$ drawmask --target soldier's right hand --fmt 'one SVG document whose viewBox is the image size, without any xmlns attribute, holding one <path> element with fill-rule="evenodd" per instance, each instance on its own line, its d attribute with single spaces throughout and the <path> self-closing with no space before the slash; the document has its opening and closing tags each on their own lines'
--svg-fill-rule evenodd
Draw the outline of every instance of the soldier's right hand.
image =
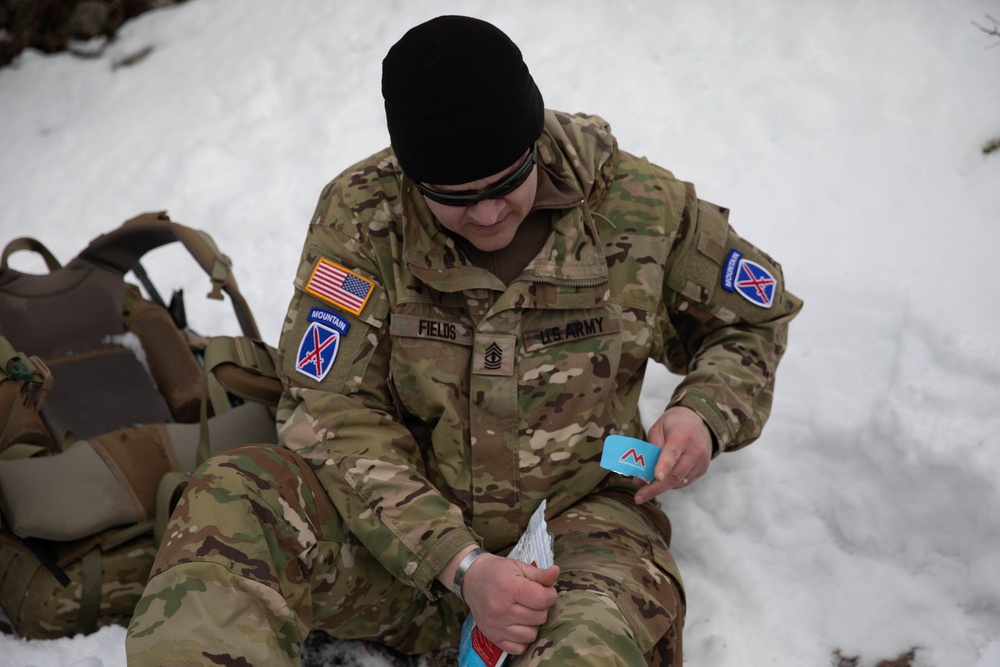
<svg viewBox="0 0 1000 667">
<path fill-rule="evenodd" d="M 481 632 L 496 645 L 512 655 L 521 655 L 537 637 L 539 627 L 547 620 L 548 610 L 556 601 L 557 593 L 554 586 L 559 574 L 558 565 L 543 570 L 513 559 L 485 554 L 473 562 L 466 575 L 463 585 L 463 595 Z"/>
</svg>

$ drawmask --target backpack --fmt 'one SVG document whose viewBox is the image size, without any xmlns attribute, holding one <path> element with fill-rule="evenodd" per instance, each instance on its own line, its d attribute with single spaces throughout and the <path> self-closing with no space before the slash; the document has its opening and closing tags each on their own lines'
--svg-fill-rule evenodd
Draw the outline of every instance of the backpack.
<svg viewBox="0 0 1000 667">
<path fill-rule="evenodd" d="M 94 240 L 64 267 L 40 241 L 25 237 L 9 242 L 0 261 L 0 605 L 12 629 L 25 638 L 52 638 L 91 632 L 106 624 L 127 624 L 149 577 L 160 536 L 188 475 L 211 454 L 238 443 L 277 443 L 274 412 L 282 388 L 274 366 L 274 349 L 261 341 L 252 313 L 237 287 L 230 262 L 206 233 L 178 224 L 162 212 L 141 214 Z M 243 335 L 204 337 L 188 328 L 181 291 L 165 304 L 139 263 L 146 252 L 175 241 L 183 244 L 212 280 L 211 299 L 229 296 Z M 9 255 L 23 250 L 43 257 L 49 274 L 27 274 L 8 266 Z M 124 280 L 130 270 L 147 292 Z"/>
</svg>

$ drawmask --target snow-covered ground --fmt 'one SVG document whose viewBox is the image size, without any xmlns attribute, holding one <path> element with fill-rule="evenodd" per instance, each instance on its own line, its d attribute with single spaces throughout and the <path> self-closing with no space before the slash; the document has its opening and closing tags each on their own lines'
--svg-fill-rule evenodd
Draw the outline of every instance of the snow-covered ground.
<svg viewBox="0 0 1000 667">
<path fill-rule="evenodd" d="M 1000 49 L 970 22 L 1000 15 L 998 0 L 730 0 L 393 2 L 193 0 L 131 21 L 97 60 L 29 52 L 0 74 L 0 243 L 27 233 L 41 239 L 65 262 L 90 239 L 140 212 L 167 209 L 174 220 L 208 230 L 232 260 L 267 341 L 276 343 L 306 225 L 322 185 L 346 166 L 387 145 L 379 87 L 381 58 L 404 30 L 434 15 L 459 12 L 492 20 L 519 43 L 550 108 L 598 113 L 610 120 L 623 148 L 647 156 L 697 185 L 702 197 L 731 208 L 734 228 L 782 261 L 790 288 L 806 300 L 779 375 L 774 415 L 758 444 L 715 461 L 709 475 L 688 489 L 660 497 L 674 522 L 674 547 L 690 598 L 685 636 L 686 664 L 715 667 L 828 665 L 835 649 L 866 667 L 916 648 L 915 667 L 1000 666 L 1000 327 L 1000 153 L 983 155 L 982 146 L 1000 135 Z M 124 666 L 124 629 L 111 627 L 91 636 L 49 642 L 0 637 L 0 664 L 9 665 Z M 209 285 L 181 252 L 167 248 L 145 262 L 163 292 L 184 286 L 191 318 L 205 332 L 237 331 L 227 305 L 201 300 Z M 643 394 L 647 418 L 662 409 L 676 380 L 654 372 Z M 148 56 L 127 67 L 120 61 L 151 46 Z M 387 664 L 360 651 L 357 664 Z"/>
</svg>

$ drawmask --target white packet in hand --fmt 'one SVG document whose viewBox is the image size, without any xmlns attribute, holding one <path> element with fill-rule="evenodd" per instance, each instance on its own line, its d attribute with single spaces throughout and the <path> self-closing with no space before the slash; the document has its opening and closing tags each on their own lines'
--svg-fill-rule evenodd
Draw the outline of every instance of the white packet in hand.
<svg viewBox="0 0 1000 667">
<path fill-rule="evenodd" d="M 544 499 L 530 519 L 526 530 L 508 556 L 525 563 L 531 564 L 541 569 L 546 569 L 554 564 L 552 537 L 548 532 L 545 518 L 546 502 Z M 480 633 L 471 614 L 463 625 L 459 654 L 459 667 L 499 667 L 509 655 Z"/>
</svg>

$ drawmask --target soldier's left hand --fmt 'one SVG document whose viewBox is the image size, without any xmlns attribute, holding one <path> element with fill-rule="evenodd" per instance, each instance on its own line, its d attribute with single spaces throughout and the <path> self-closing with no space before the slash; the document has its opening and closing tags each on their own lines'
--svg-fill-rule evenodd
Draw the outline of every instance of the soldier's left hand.
<svg viewBox="0 0 1000 667">
<path fill-rule="evenodd" d="M 647 440 L 662 449 L 654 471 L 654 481 L 649 483 L 638 479 L 642 486 L 635 495 L 636 504 L 642 504 L 668 490 L 688 486 L 706 473 L 712 458 L 712 436 L 706 424 L 696 412 L 683 406 L 675 406 L 666 410 L 648 431 Z"/>
</svg>

